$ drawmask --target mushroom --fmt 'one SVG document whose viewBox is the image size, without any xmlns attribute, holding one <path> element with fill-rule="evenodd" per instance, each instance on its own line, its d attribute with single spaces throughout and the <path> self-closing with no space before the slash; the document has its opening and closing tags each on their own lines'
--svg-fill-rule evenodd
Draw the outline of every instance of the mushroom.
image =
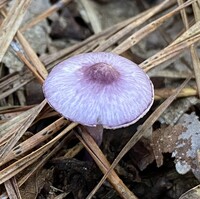
<svg viewBox="0 0 200 199">
<path fill-rule="evenodd" d="M 44 94 L 48 102 L 55 110 L 68 119 L 86 126 L 88 131 L 99 146 L 102 142 L 103 128 L 110 129 L 115 129 L 129 126 L 137 121 L 146 114 L 152 105 L 154 93 L 152 83 L 146 73 L 137 65 L 131 61 L 119 55 L 107 52 L 91 52 L 74 56 L 60 63 L 54 67 L 46 79 L 43 86 Z"/>
</svg>

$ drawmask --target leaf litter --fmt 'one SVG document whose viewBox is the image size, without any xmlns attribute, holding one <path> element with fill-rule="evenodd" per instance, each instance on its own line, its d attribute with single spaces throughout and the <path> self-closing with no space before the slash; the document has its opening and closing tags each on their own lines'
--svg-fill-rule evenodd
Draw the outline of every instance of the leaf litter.
<svg viewBox="0 0 200 199">
<path fill-rule="evenodd" d="M 199 148 L 199 105 L 198 92 L 200 87 L 199 82 L 199 43 L 200 38 L 199 25 L 199 10 L 200 4 L 199 0 L 177 0 L 154 1 L 153 4 L 146 0 L 132 2 L 131 0 L 123 1 L 97 1 L 87 0 L 75 2 L 71 0 L 49 1 L 42 3 L 34 1 L 22 1 L 14 0 L 10 2 L 5 0 L 0 3 L 0 58 L 1 62 L 0 69 L 0 116 L 1 120 L 0 133 L 0 198 L 53 198 L 90 198 L 95 194 L 97 198 L 198 198 L 199 163 L 200 157 Z M 104 140 L 100 150 L 81 127 L 75 128 L 78 124 L 66 120 L 48 106 L 41 93 L 41 86 L 49 71 L 57 63 L 73 55 L 91 51 L 111 51 L 122 55 L 139 64 L 151 77 L 155 86 L 155 102 L 148 116 L 143 119 L 133 126 L 113 132 L 108 130 L 109 138 Z M 85 148 L 97 164 L 88 165 L 82 158 Z M 98 182 L 103 183 L 106 177 L 101 180 L 102 173 L 106 175 L 110 184 L 106 183 L 93 189 Z M 185 177 L 189 180 L 187 186 L 183 186 Z M 116 135 L 123 131 L 119 139 Z M 75 187 L 78 182 L 84 185 Z M 91 174 L 94 169 L 97 175 Z M 187 79 L 181 86 L 183 79 Z M 62 179 L 58 184 L 58 178 Z M 65 174 L 64 170 L 70 171 Z M 116 166 L 116 171 L 112 169 Z M 41 176 L 37 177 L 40 172 Z"/>
</svg>

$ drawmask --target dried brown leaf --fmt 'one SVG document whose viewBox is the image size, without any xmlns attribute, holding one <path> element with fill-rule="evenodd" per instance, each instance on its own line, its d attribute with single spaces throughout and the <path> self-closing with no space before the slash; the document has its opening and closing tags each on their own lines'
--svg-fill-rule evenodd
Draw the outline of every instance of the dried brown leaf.
<svg viewBox="0 0 200 199">
<path fill-rule="evenodd" d="M 173 126 L 169 126 L 158 129 L 152 133 L 152 146 L 154 153 L 155 159 L 158 167 L 162 166 L 163 164 L 163 157 L 162 153 L 172 153 L 176 145 L 176 141 L 178 140 L 178 136 L 183 132 L 186 130 L 182 125 L 177 125 Z"/>
<path fill-rule="evenodd" d="M 45 184 L 49 184 L 49 186 L 51 185 L 50 182 L 52 179 L 53 171 L 51 170 L 46 170 L 44 169 L 38 173 L 35 174 L 30 177 L 25 184 L 20 187 L 20 191 L 22 198 L 33 199 L 37 198 L 38 194 L 45 185 Z"/>
</svg>

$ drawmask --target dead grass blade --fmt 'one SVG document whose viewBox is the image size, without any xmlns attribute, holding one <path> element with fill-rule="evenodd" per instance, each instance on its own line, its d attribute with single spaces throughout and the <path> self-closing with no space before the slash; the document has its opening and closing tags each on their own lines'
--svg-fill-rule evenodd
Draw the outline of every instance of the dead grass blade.
<svg viewBox="0 0 200 199">
<path fill-rule="evenodd" d="M 38 162 L 34 162 L 36 163 L 32 165 L 32 169 L 25 175 L 21 178 L 20 178 L 18 182 L 20 188 L 34 173 L 35 173 L 42 168 L 43 165 L 54 155 L 62 148 L 65 143 L 66 145 L 66 143 L 72 135 L 72 133 L 70 133 L 66 136 L 59 142 L 57 144 L 52 150 L 48 151 L 48 153 L 44 155 L 40 161 Z"/>
<path fill-rule="evenodd" d="M 5 187 L 9 198 L 14 199 L 22 199 L 20 193 L 17 182 L 15 177 L 12 178 L 4 183 L 4 185 Z"/>
<path fill-rule="evenodd" d="M 200 97 L 200 77 L 199 79 L 200 75 L 200 63 L 194 44 L 192 44 L 190 48 L 190 51 L 192 59 L 194 71 L 196 81 L 197 85 L 198 94 Z M 200 1 L 195 1 L 197 2 L 193 2 L 192 6 L 194 15 L 195 17 L 195 21 L 199 21 L 200 20 L 200 16 L 199 14 L 200 10 L 198 6 L 198 4 Z M 187 15 L 185 9 L 181 11 L 182 20 L 187 31 L 189 28 L 189 23 L 187 17 Z M 178 4 L 180 5 L 184 3 L 183 0 L 178 0 Z"/>
<path fill-rule="evenodd" d="M 21 159 L 17 161 L 0 171 L 0 184 L 1 184 L 8 180 L 22 171 L 30 165 L 34 163 L 39 158 L 48 150 L 60 139 L 65 135 L 71 130 L 79 124 L 76 123 L 72 123 L 67 127 L 54 138 L 51 140 L 49 142 L 33 152 L 27 155 Z"/>
<path fill-rule="evenodd" d="M 68 158 L 72 158 L 78 154 L 84 147 L 82 144 L 83 143 L 78 142 L 80 143 L 77 144 L 73 147 L 66 151 L 66 153 L 60 158 L 63 159 L 61 158 L 65 159 Z"/>
<path fill-rule="evenodd" d="M 19 115 L 13 118 L 7 122 L 1 125 L 0 128 L 0 139 L 7 134 L 9 134 L 9 133 L 11 130 L 12 129 L 18 128 L 16 127 L 20 124 L 17 123 L 21 123 L 19 122 L 25 119 L 30 115 L 32 114 L 35 107 L 32 108 L 34 109 L 30 109 L 24 112 L 23 112 Z"/>
<path fill-rule="evenodd" d="M 50 8 L 43 12 L 39 15 L 34 18 L 26 24 L 25 25 L 24 24 L 22 28 L 20 28 L 20 31 L 23 32 L 37 24 L 49 16 L 53 13 L 57 11 L 67 4 L 71 2 L 73 0 L 61 0 L 59 1 L 50 7 Z"/>
<path fill-rule="evenodd" d="M 68 121 L 63 118 L 61 118 L 56 121 L 52 123 L 48 126 L 34 135 L 27 139 L 25 141 L 14 147 L 0 163 L 0 166 L 10 161 L 10 160 L 17 159 L 17 157 L 18 157 L 29 151 L 46 140 L 55 133 L 68 123 Z"/>
<path fill-rule="evenodd" d="M 3 6 L 4 7 L 7 2 L 7 0 L 1 0 L 0 5 L 0 10 Z"/>
<path fill-rule="evenodd" d="M 186 10 L 184 9 L 180 11 L 180 12 L 182 19 L 183 22 L 186 29 L 186 31 L 189 27 L 189 23 L 187 17 Z M 185 2 L 182 0 L 177 0 L 178 4 L 179 5 L 181 5 Z M 194 1 L 193 5 L 195 3 Z"/>
<path fill-rule="evenodd" d="M 147 25 L 142 28 L 138 31 L 134 33 L 124 41 L 118 46 L 114 49 L 111 51 L 118 54 L 120 54 L 124 52 L 134 45 L 140 41 L 145 37 L 155 30 L 170 18 L 176 14 L 180 12 L 179 11 L 188 6 L 192 4 L 195 0 L 188 0 L 188 1 L 180 6 L 177 7 L 177 8 L 163 16 Z"/>
<path fill-rule="evenodd" d="M 75 133 L 78 138 L 82 143 L 90 154 L 102 172 L 105 174 L 108 169 L 110 166 L 110 164 L 96 143 L 86 130 L 85 130 L 82 126 L 80 131 L 79 129 L 79 134 L 77 133 Z M 137 198 L 126 186 L 118 176 L 114 170 L 112 170 L 112 171 L 108 177 L 108 179 L 109 181 L 122 198 L 127 199 L 137 199 Z"/>
<path fill-rule="evenodd" d="M 195 76 L 196 81 L 197 85 L 197 87 L 198 93 L 197 91 L 199 98 L 200 96 L 200 63 L 198 55 L 196 49 L 194 45 L 192 45 L 190 51 L 191 51 L 191 55 L 193 63 L 193 65 Z"/>
<path fill-rule="evenodd" d="M 115 159 L 112 164 L 98 184 L 87 197 L 86 199 L 91 199 L 92 197 L 100 187 L 106 179 L 110 173 L 118 163 L 125 154 L 136 144 L 145 133 L 154 123 L 168 107 L 175 99 L 183 88 L 185 87 L 191 78 L 192 77 L 189 77 L 177 88 L 173 95 L 172 95 L 163 102 L 147 119 L 139 129 L 132 137 L 123 148 L 120 152 Z"/>
<path fill-rule="evenodd" d="M 0 36 L 1 34 L 0 41 L 0 47 L 1 45 L 0 52 L 0 62 L 1 62 L 3 57 L 9 46 L 13 38 L 20 26 L 27 9 L 31 1 L 32 0 L 15 0 L 15 1 L 10 10 L 7 17 L 6 17 L 1 25 L 0 30 Z"/>
<path fill-rule="evenodd" d="M 11 46 L 20 60 L 24 63 L 25 63 L 25 64 L 28 68 L 34 75 L 39 82 L 40 83 L 42 84 L 44 82 L 44 78 L 40 75 L 36 68 L 32 65 L 26 57 L 25 54 L 16 42 L 11 42 Z M 33 63 L 35 63 L 34 61 Z"/>
<path fill-rule="evenodd" d="M 84 8 L 86 12 L 87 17 L 90 22 L 92 29 L 95 32 L 93 33 L 98 33 L 102 31 L 101 23 L 100 23 L 98 14 L 97 13 L 96 9 L 94 9 L 94 6 L 92 1 L 88 0 L 81 0 L 79 1 Z"/>
<path fill-rule="evenodd" d="M 51 65 L 60 62 L 62 59 L 73 55 L 90 51 L 102 51 L 106 50 L 125 36 L 127 36 L 133 29 L 147 20 L 159 12 L 164 10 L 166 6 L 174 4 L 175 0 L 166 0 L 157 6 L 142 13 L 136 16 L 111 27 L 106 30 L 94 35 L 79 43 L 55 53 L 47 56 L 40 60 L 20 31 L 24 31 L 33 26 L 59 9 L 65 4 L 69 3 L 71 0 L 61 0 L 40 15 L 36 17 L 18 30 L 22 19 L 30 1 L 19 0 L 15 0 L 14 5 L 9 12 L 1 25 L 0 34 L 0 46 L 4 46 L 0 51 L 0 62 L 10 44 L 21 61 L 32 71 L 34 75 L 27 72 L 22 75 L 16 74 L 9 75 L 0 79 L 0 99 L 3 99 L 19 89 L 30 81 L 35 77 L 42 84 L 48 73 L 42 61 L 47 65 Z M 16 146 L 17 142 L 28 128 L 42 118 L 48 118 L 58 113 L 45 109 L 46 102 L 42 102 L 41 104 L 22 113 L 9 121 L 4 120 L 0 128 L 0 166 L 4 166 L 0 173 L 0 184 L 4 183 L 9 197 L 12 198 L 21 198 L 18 192 L 20 186 L 45 164 L 50 157 L 51 157 L 68 141 L 69 137 L 73 132 L 68 132 L 79 124 L 72 123 L 63 130 L 57 135 L 54 134 L 62 128 L 67 125 L 67 121 L 61 118 L 46 127 L 42 130 Z M 199 10 L 200 0 L 177 0 L 179 6 L 170 12 L 145 26 L 128 38 L 112 51 L 120 54 L 128 49 L 140 41 L 149 34 L 156 30 L 167 20 L 171 17 L 180 12 L 182 16 L 186 31 L 167 47 L 145 61 L 139 65 L 147 72 L 167 61 L 172 61 L 172 59 L 181 54 L 186 49 L 190 47 L 198 90 L 200 94 L 200 62 L 195 47 L 196 42 L 200 41 L 200 17 Z M 107 177 L 113 186 L 118 192 L 122 198 L 136 198 L 132 192 L 130 191 L 113 170 L 120 160 L 144 134 L 146 130 L 151 126 L 176 97 L 190 96 L 197 94 L 197 89 L 188 87 L 183 89 L 189 80 L 189 77 L 179 88 L 170 90 L 164 89 L 155 91 L 155 99 L 161 99 L 166 98 L 171 95 L 164 103 L 160 105 L 156 111 L 145 121 L 143 125 L 129 141 L 114 161 L 112 165 L 108 162 L 104 155 L 88 134 L 83 131 L 81 133 L 82 137 L 78 134 L 77 136 L 84 145 L 105 175 L 97 186 L 86 199 L 88 199 L 92 197 Z M 188 22 L 186 13 L 184 8 L 192 4 L 196 22 L 191 28 Z M 83 148 L 82 143 L 69 150 L 63 158 L 72 156 L 78 152 Z M 26 171 L 17 183 L 15 177 L 18 173 Z M 0 8 L 7 1 L 3 0 L 0 4 Z M 43 108 L 43 115 L 41 114 L 37 117 L 42 108 Z M 43 143 L 45 140 L 45 144 L 39 148 L 39 144 Z M 0 12 L 4 13 L 6 11 L 1 8 Z M 20 46 L 14 39 L 19 40 Z M 26 168 L 30 165 L 30 170 Z"/>
<path fill-rule="evenodd" d="M 1 92 L 9 88 L 9 85 L 7 84 L 14 84 L 12 83 L 19 79 L 20 75 L 16 72 L 13 72 L 15 73 L 9 74 L 5 76 L 0 79 L 0 88 Z"/>
<path fill-rule="evenodd" d="M 11 42 L 11 45 L 13 49 L 16 53 L 20 60 L 24 62 L 33 73 L 37 79 L 38 79 L 41 84 L 43 83 L 45 78 L 47 77 L 48 73 L 45 67 L 38 57 L 35 52 L 30 45 L 23 35 L 22 35 L 20 31 L 17 31 L 16 37 L 20 43 L 23 47 L 25 52 L 25 55 L 22 50 L 16 42 L 14 41 Z M 7 16 L 6 12 L 3 12 L 4 17 L 7 18 Z M 27 56 L 32 63 L 30 63 L 26 57 Z M 33 63 L 33 67 L 32 65 Z"/>
<path fill-rule="evenodd" d="M 115 34 L 113 35 L 105 41 L 100 44 L 94 51 L 95 52 L 105 51 L 107 49 L 112 45 L 119 41 L 121 39 L 126 35 L 132 31 L 132 30 L 145 22 L 150 18 L 159 12 L 164 8 L 165 8 L 168 3 L 173 1 L 167 0 L 164 1 L 164 2 L 158 5 L 153 8 L 151 8 L 148 10 L 142 13 L 135 16 L 135 20 L 131 23 Z"/>
<path fill-rule="evenodd" d="M 24 176 L 19 179 L 17 183 L 20 188 L 33 174 L 34 174 L 40 170 L 45 163 L 54 155 L 55 155 L 56 152 L 60 150 L 63 146 L 68 141 L 72 134 L 73 133 L 69 133 L 68 135 L 63 138 L 65 139 L 63 139 L 59 142 L 58 143 L 52 150 L 48 151 L 46 155 L 44 155 L 40 161 L 38 161 L 31 165 L 31 167 L 28 172 Z M 0 198 L 7 195 L 8 194 L 4 193 L 0 195 Z"/>
<path fill-rule="evenodd" d="M 200 63 L 199 59 L 195 45 L 192 45 L 190 49 L 192 59 L 193 63 L 194 72 L 197 86 L 198 94 L 199 98 L 200 96 Z M 197 22 L 200 21 L 200 2 L 199 0 L 197 1 L 192 4 L 193 12 L 195 17 L 195 21 Z"/>
<path fill-rule="evenodd" d="M 26 54 L 37 70 L 42 78 L 43 78 L 43 80 L 47 77 L 48 73 L 45 67 L 38 57 L 37 55 L 28 42 L 25 38 L 20 32 L 19 30 L 17 33 L 17 38 L 22 46 L 23 46 L 24 50 Z"/>
<path fill-rule="evenodd" d="M 0 107 L 0 114 L 13 113 L 19 112 L 23 112 L 33 107 L 34 107 L 34 105 L 20 106 L 15 105 L 13 106 L 8 106 Z"/>
<path fill-rule="evenodd" d="M 135 17 L 132 17 L 117 24 L 99 33 L 93 35 L 81 42 L 65 49 L 61 50 L 57 52 L 42 58 L 42 61 L 47 65 L 51 64 L 55 62 L 59 62 L 61 59 L 65 58 L 73 53 L 75 54 L 78 50 L 79 53 L 84 52 L 85 48 L 87 51 L 88 49 L 89 48 L 95 44 L 95 48 L 98 45 L 107 38 L 114 34 L 118 31 L 125 27 L 131 23 L 135 20 Z"/>
<path fill-rule="evenodd" d="M 4 145 L 5 147 L 5 144 L 9 142 L 15 134 L 18 129 L 23 125 L 24 122 L 25 124 L 26 118 L 22 116 L 21 115 L 21 120 L 17 122 L 19 123 L 15 124 L 11 124 L 13 125 L 2 131 L 3 134 L 6 134 L 0 138 L 0 144 L 1 148 L 0 148 L 1 150 Z M 29 115 L 30 114 L 27 114 L 27 118 Z M 6 123 L 3 123 L 7 125 L 7 121 Z"/>
<path fill-rule="evenodd" d="M 198 0 L 196 1 L 192 4 L 194 15 L 196 21 L 199 21 L 200 19 L 200 11 L 199 13 L 200 9 L 200 1 Z"/>
<path fill-rule="evenodd" d="M 32 123 L 33 121 L 34 120 L 45 105 L 46 104 L 46 100 L 43 101 L 43 102 L 35 107 L 28 111 L 29 113 L 26 118 L 23 119 L 19 121 L 18 126 L 14 125 L 15 127 L 16 128 L 11 128 L 11 131 L 6 134 L 4 133 L 7 139 L 8 134 L 9 135 L 11 135 L 5 144 L 0 150 L 0 161 L 4 161 L 3 160 L 7 155 L 10 151 L 12 149 L 22 136 Z M 5 140 L 3 136 L 2 139 L 4 139 Z"/>
<path fill-rule="evenodd" d="M 155 77 L 161 77 L 175 79 L 179 78 L 181 79 L 185 79 L 189 76 L 187 75 L 192 75 L 193 80 L 194 78 L 194 76 L 192 72 L 177 71 L 173 71 L 169 69 L 165 68 L 167 69 L 163 69 L 162 71 L 157 71 L 156 74 L 152 75 Z"/>
<path fill-rule="evenodd" d="M 193 44 L 199 41 L 200 39 L 200 21 L 199 21 L 196 23 L 180 36 L 173 42 L 168 46 L 151 57 L 146 60 L 140 64 L 140 67 L 144 69 L 146 71 L 148 71 L 152 69 L 162 63 L 168 61 L 168 62 L 172 62 L 174 60 L 171 58 L 178 58 L 178 54 L 179 55 L 185 50 Z"/>
<path fill-rule="evenodd" d="M 155 89 L 155 94 L 154 99 L 157 100 L 165 99 L 167 98 L 175 92 L 175 89 L 171 88 L 166 88 L 162 89 Z M 197 89 L 190 87 L 185 87 L 187 88 L 183 88 L 180 93 L 179 93 L 177 97 L 180 97 L 178 98 L 182 97 L 197 96 Z"/>
<path fill-rule="evenodd" d="M 26 71 L 21 74 L 17 73 L 10 74 L 0 79 L 0 100 L 3 99 L 16 91 L 20 88 L 22 87 L 34 79 L 34 78 L 31 74 Z"/>
<path fill-rule="evenodd" d="M 78 43 L 73 46 L 66 49 L 64 49 L 44 59 L 43 61 L 46 65 L 52 63 L 53 61 L 55 65 L 55 60 L 57 60 L 56 63 L 60 62 L 61 61 L 65 58 L 65 59 L 69 57 L 77 54 L 84 53 L 91 51 L 103 51 L 103 49 L 105 49 L 113 43 L 117 42 L 120 38 L 122 35 L 123 37 L 125 33 L 128 33 L 132 29 L 134 28 L 129 26 L 138 26 L 142 21 L 144 17 L 144 16 L 148 15 L 150 17 L 152 12 L 158 9 L 156 9 L 152 8 L 136 16 L 121 22 L 105 30 L 90 37 L 82 42 Z M 169 1 L 169 5 L 173 4 L 174 2 L 173 1 Z M 162 5 L 162 9 L 160 9 L 160 11 L 166 7 Z M 61 57 L 65 57 L 62 60 Z M 165 4 L 165 3 L 163 4 L 168 5 L 167 3 Z M 135 24 L 136 25 L 131 25 L 131 24 Z M 99 48 L 97 47 L 99 44 Z M 141 22 L 138 21 L 142 20 L 141 21 Z M 120 31 L 119 32 L 119 33 L 116 32 Z"/>
</svg>

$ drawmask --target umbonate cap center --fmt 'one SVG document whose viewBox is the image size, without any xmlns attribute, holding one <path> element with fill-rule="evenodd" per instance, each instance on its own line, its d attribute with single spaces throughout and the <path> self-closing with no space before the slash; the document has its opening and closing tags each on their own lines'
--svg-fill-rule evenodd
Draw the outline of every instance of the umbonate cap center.
<svg viewBox="0 0 200 199">
<path fill-rule="evenodd" d="M 120 74 L 115 68 L 110 65 L 106 63 L 101 62 L 96 64 L 95 64 L 86 68 L 85 67 L 83 73 L 85 78 L 90 81 L 101 84 L 110 84 L 117 80 L 119 78 Z"/>
</svg>

